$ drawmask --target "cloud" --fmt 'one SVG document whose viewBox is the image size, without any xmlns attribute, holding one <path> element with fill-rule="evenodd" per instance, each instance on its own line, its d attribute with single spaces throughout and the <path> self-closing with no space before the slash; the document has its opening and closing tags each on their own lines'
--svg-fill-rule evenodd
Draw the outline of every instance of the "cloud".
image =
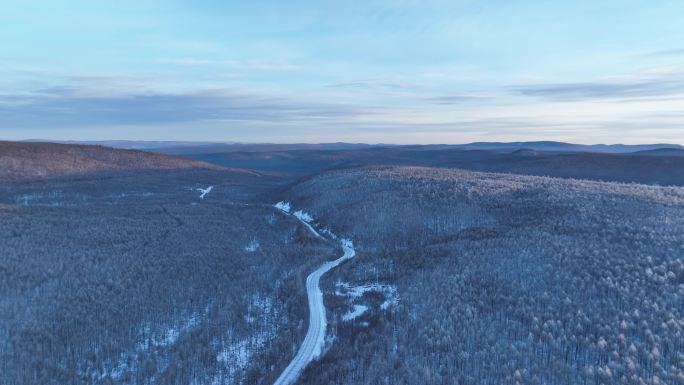
<svg viewBox="0 0 684 385">
<path fill-rule="evenodd" d="M 673 72 L 650 71 L 612 81 L 521 86 L 514 89 L 517 94 L 522 91 L 545 100 L 514 97 L 498 91 L 451 94 L 424 89 L 408 98 L 365 99 L 319 88 L 317 93 L 268 93 L 264 90 L 224 88 L 182 92 L 170 92 L 151 87 L 141 87 L 147 83 L 146 79 L 130 78 L 126 84 L 139 84 L 134 87 L 121 86 L 119 78 L 110 76 L 88 76 L 71 78 L 57 86 L 21 93 L 0 93 L 0 135 L 17 137 L 51 137 L 60 133 L 75 132 L 72 137 L 98 137 L 163 138 L 167 135 L 180 138 L 256 141 L 265 139 L 282 141 L 309 140 L 353 140 L 380 142 L 418 142 L 471 141 L 482 137 L 517 138 L 541 137 L 568 140 L 572 138 L 609 138 L 619 133 L 620 137 L 636 141 L 644 137 L 681 142 L 681 114 L 684 98 L 677 98 L 676 90 L 684 91 Z M 391 83 L 360 81 L 337 85 L 354 89 Z M 403 94 L 391 85 L 383 94 Z M 664 96 L 648 96 L 648 102 L 640 103 L 645 95 L 668 94 Z M 679 88 L 666 88 L 667 79 Z M 627 106 L 623 101 L 635 101 Z"/>
<path fill-rule="evenodd" d="M 237 64 L 237 61 L 227 60 L 213 60 L 194 58 L 164 58 L 157 60 L 161 63 L 182 66 L 217 66 L 224 65 L 233 66 Z"/>
<path fill-rule="evenodd" d="M 291 63 L 287 61 L 273 60 L 252 60 L 242 61 L 227 59 L 209 59 L 189 57 L 183 57 L 181 58 L 166 58 L 158 59 L 159 63 L 181 66 L 195 66 L 228 67 L 233 69 L 246 70 L 279 71 L 292 71 L 302 69 L 303 66 Z"/>
<path fill-rule="evenodd" d="M 493 99 L 490 97 L 481 96 L 465 95 L 451 95 L 447 96 L 443 96 L 426 98 L 430 102 L 441 105 L 448 105 L 463 104 L 471 102 L 482 102 L 487 101 Z"/>
<path fill-rule="evenodd" d="M 512 88 L 514 93 L 532 97 L 539 97 L 556 101 L 574 101 L 607 99 L 622 100 L 658 98 L 684 94 L 684 78 L 681 73 L 670 73 L 657 76 L 627 78 L 622 80 L 552 84 L 520 86 Z"/>
<path fill-rule="evenodd" d="M 663 50 L 647 53 L 646 56 L 662 56 L 660 57 L 666 56 L 664 57 L 671 56 L 684 56 L 684 48 L 681 48 L 677 49 L 673 49 Z"/>
<path fill-rule="evenodd" d="M 279 71 L 290 71 L 303 69 L 304 67 L 300 65 L 294 64 L 284 61 L 269 61 L 253 60 L 242 64 L 239 68 L 248 69 L 258 70 Z"/>
<path fill-rule="evenodd" d="M 78 89 L 55 87 L 24 95 L 0 95 L 0 128 L 20 128 L 89 126 L 108 125 L 150 125 L 170 123 L 182 123 L 206 121 L 239 121 L 272 122 L 338 119 L 342 117 L 347 118 L 374 113 L 371 109 L 341 104 L 317 102 L 311 103 L 283 98 L 259 96 L 231 89 L 207 90 L 190 93 L 153 93 L 103 96 L 84 93 Z"/>
<path fill-rule="evenodd" d="M 325 87 L 329 88 L 352 89 L 375 90 L 406 90 L 411 89 L 416 87 L 408 84 L 393 83 L 387 82 L 363 81 L 355 81 L 353 82 L 349 82 L 330 84 Z"/>
</svg>

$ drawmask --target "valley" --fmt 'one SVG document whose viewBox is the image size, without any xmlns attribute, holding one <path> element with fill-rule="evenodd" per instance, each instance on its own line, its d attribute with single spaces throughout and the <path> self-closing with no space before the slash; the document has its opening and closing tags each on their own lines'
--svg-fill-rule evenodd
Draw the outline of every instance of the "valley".
<svg viewBox="0 0 684 385">
<path fill-rule="evenodd" d="M 609 169 L 597 169 L 582 179 L 538 176 L 535 166 L 529 172 L 495 173 L 424 164 L 460 154 L 427 149 L 386 148 L 285 150 L 290 163 L 280 164 L 283 148 L 270 161 L 239 169 L 236 164 L 101 147 L 12 143 L 0 152 L 0 164 L 21 164 L 0 172 L 0 294 L 0 370 L 4 384 L 372 384 L 517 383 L 524 384 L 679 383 L 684 377 L 684 315 L 681 303 L 684 287 L 684 191 L 681 187 L 591 180 Z M 629 171 L 641 178 L 664 172 L 658 165 L 673 154 L 656 152 L 646 156 L 660 160 Z M 266 158 L 272 149 L 257 149 L 249 158 Z M 368 152 L 395 153 L 392 163 Z M 488 159 L 517 155 L 493 154 L 480 154 Z M 542 152 L 535 159 L 561 156 Z M 241 152 L 221 156 L 245 158 Z M 329 164 L 319 159 L 343 159 Z"/>
<path fill-rule="evenodd" d="M 684 0 L 477 1 L 465 0 L 279 1 L 3 0 L 0 23 L 0 385 L 684 385 Z"/>
</svg>

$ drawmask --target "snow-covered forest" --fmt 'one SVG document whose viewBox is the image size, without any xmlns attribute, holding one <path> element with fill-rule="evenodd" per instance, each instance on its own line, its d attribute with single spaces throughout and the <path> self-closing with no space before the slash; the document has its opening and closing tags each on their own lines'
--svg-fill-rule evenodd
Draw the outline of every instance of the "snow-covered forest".
<svg viewBox="0 0 684 385">
<path fill-rule="evenodd" d="M 209 167 L 166 169 L 182 160 L 163 158 L 162 167 L 137 170 L 82 171 L 79 167 L 46 179 L 14 174 L 0 185 L 0 383 L 18 385 L 163 384 L 194 385 L 273 384 L 290 366 L 298 369 L 284 379 L 299 384 L 621 384 L 684 384 L 684 188 L 415 167 L 365 166 L 326 171 L 305 177 Z M 320 330 L 311 330 L 309 308 L 322 294 L 323 306 L 316 301 Z M 316 359 L 296 359 L 313 346 Z M 303 343 L 308 334 L 316 336 L 314 345 Z M 320 281 L 307 283 L 312 274 Z"/>
<path fill-rule="evenodd" d="M 254 195 L 253 181 L 227 173 L 198 171 L 188 172 L 141 173 L 102 178 L 67 179 L 2 186 L 0 194 L 0 383 L 17 385 L 82 384 L 212 384 L 269 383 L 289 358 L 284 352 L 293 351 L 306 331 L 306 298 L 299 282 L 312 266 L 338 253 L 336 247 L 313 238 L 295 219 L 282 215 L 269 206 L 249 201 Z M 210 195 L 196 190 L 213 184 Z"/>
<path fill-rule="evenodd" d="M 292 188 L 288 198 L 326 223 L 335 224 L 332 231 L 357 239 L 359 256 L 345 269 L 337 271 L 329 284 L 332 293 L 335 280 L 359 284 L 370 283 L 391 284 L 397 286 L 398 306 L 386 309 L 376 306 L 349 324 L 342 318 L 354 306 L 330 294 L 329 303 L 338 310 L 335 344 L 318 366 L 306 372 L 305 384 L 454 384 L 679 384 L 684 382 L 684 189 L 669 188 L 409 167 L 359 169 L 326 173 Z"/>
</svg>

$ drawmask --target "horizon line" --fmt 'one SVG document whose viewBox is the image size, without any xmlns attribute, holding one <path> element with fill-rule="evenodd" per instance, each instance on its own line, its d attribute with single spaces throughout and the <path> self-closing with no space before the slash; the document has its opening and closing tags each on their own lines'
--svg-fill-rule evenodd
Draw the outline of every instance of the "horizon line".
<svg viewBox="0 0 684 385">
<path fill-rule="evenodd" d="M 202 145 L 311 145 L 324 145 L 337 144 L 356 145 L 379 146 L 459 146 L 485 144 L 499 144 L 548 143 L 581 146 L 645 146 L 664 145 L 679 146 L 684 147 L 684 144 L 672 142 L 644 142 L 631 144 L 629 143 L 585 143 L 568 141 L 548 140 L 541 139 L 537 140 L 490 141 L 481 140 L 468 142 L 414 143 L 391 143 L 379 142 L 375 143 L 367 142 L 334 141 L 314 142 L 299 141 L 289 142 L 272 142 L 226 141 L 196 140 L 167 140 L 145 139 L 98 139 L 90 140 L 68 139 L 53 139 L 31 138 L 17 140 L 5 139 L 0 138 L 0 141 L 13 142 L 33 142 L 87 144 L 108 143 L 116 142 L 125 143 L 182 143 Z"/>
</svg>

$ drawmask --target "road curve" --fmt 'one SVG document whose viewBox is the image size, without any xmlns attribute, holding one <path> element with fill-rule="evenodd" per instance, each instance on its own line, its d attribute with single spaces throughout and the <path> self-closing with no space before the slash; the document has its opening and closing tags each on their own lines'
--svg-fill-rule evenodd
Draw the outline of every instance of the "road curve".
<svg viewBox="0 0 684 385">
<path fill-rule="evenodd" d="M 344 252 L 343 256 L 333 261 L 329 261 L 324 263 L 307 277 L 306 284 L 310 317 L 309 322 L 309 327 L 306 336 L 296 355 L 284 370 L 273 385 L 290 385 L 294 383 L 298 377 L 308 364 L 321 355 L 324 346 L 327 322 L 326 317 L 326 311 L 323 300 L 323 294 L 319 285 L 320 280 L 323 275 L 343 262 L 355 256 L 355 250 L 351 241 L 342 239 L 341 244 Z"/>
</svg>

